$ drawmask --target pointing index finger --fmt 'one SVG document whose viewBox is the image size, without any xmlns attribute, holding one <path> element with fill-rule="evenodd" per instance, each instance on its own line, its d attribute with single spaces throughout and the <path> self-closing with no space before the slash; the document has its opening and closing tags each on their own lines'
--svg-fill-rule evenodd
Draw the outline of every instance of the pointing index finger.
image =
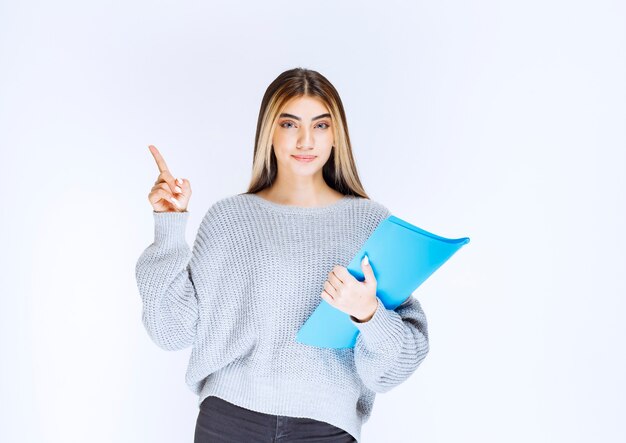
<svg viewBox="0 0 626 443">
<path fill-rule="evenodd" d="M 160 172 L 168 171 L 168 169 L 167 165 L 165 161 L 155 146 L 149 144 L 149 148 L 156 162 Z"/>
</svg>

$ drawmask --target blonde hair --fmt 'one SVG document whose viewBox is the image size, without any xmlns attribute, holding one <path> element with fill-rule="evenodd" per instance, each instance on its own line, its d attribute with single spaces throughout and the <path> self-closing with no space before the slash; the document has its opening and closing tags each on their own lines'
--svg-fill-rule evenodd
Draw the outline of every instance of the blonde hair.
<svg viewBox="0 0 626 443">
<path fill-rule="evenodd" d="M 291 99 L 306 96 L 320 99 L 327 107 L 331 116 L 334 140 L 330 157 L 322 169 L 324 179 L 330 187 L 345 195 L 354 195 L 369 199 L 360 181 L 353 156 L 344 109 L 338 93 L 332 84 L 321 74 L 313 70 L 302 68 L 295 68 L 282 72 L 268 87 L 262 100 L 258 118 L 255 140 L 251 180 L 246 193 L 256 193 L 272 185 L 277 175 L 277 163 L 272 144 L 275 125 L 282 110 Z"/>
</svg>

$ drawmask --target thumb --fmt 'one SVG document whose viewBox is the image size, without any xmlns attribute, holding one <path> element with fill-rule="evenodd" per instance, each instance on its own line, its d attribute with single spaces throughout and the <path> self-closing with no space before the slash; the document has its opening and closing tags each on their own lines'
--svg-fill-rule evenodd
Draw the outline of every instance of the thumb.
<svg viewBox="0 0 626 443">
<path fill-rule="evenodd" d="M 372 268 L 369 262 L 369 256 L 365 255 L 361 263 L 361 267 L 365 278 L 365 282 L 366 284 L 375 283 L 376 281 Z"/>
</svg>

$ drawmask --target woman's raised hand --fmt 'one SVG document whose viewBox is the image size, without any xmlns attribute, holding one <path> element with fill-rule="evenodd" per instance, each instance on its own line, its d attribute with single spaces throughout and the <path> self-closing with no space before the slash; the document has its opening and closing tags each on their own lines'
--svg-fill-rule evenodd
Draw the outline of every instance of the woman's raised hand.
<svg viewBox="0 0 626 443">
<path fill-rule="evenodd" d="M 168 169 L 165 161 L 155 146 L 149 144 L 149 148 L 156 162 L 160 172 L 155 183 L 148 196 L 148 199 L 152 206 L 155 212 L 186 212 L 191 195 L 191 188 L 188 179 L 175 178 Z"/>
</svg>

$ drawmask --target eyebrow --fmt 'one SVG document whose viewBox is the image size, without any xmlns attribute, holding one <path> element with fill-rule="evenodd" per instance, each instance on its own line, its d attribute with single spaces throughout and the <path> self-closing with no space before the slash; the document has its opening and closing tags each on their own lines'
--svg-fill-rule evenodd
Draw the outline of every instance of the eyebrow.
<svg viewBox="0 0 626 443">
<path fill-rule="evenodd" d="M 300 121 L 303 120 L 299 117 L 292 114 L 286 113 L 281 113 L 279 117 L 280 118 L 292 118 L 296 120 Z M 329 113 L 325 113 L 315 117 L 310 120 L 313 121 L 323 118 L 327 117 L 331 117 Z"/>
</svg>

